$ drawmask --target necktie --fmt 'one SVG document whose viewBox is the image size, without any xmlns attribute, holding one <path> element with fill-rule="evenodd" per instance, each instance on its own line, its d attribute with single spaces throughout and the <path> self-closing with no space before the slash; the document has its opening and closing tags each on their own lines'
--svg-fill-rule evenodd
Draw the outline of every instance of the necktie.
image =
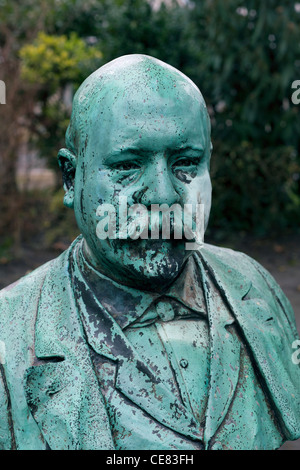
<svg viewBox="0 0 300 470">
<path fill-rule="evenodd" d="M 175 299 L 165 296 L 160 298 L 149 307 L 141 317 L 129 325 L 129 327 L 139 327 L 149 325 L 159 320 L 165 322 L 186 317 L 192 318 L 193 317 L 206 316 L 205 309 L 203 307 L 203 314 L 195 312 L 185 306 Z"/>
</svg>

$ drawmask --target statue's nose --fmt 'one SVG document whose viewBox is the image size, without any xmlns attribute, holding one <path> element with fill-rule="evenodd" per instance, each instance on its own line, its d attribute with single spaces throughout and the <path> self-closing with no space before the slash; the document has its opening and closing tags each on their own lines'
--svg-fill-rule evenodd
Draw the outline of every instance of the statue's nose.
<svg viewBox="0 0 300 470">
<path fill-rule="evenodd" d="M 172 179 L 167 166 L 164 162 L 158 162 L 157 164 L 150 168 L 145 175 L 144 184 L 142 189 L 134 193 L 133 198 L 136 203 L 142 204 L 148 207 L 152 204 L 166 204 L 171 205 L 179 202 L 180 196 L 176 190 L 172 181 Z"/>
</svg>

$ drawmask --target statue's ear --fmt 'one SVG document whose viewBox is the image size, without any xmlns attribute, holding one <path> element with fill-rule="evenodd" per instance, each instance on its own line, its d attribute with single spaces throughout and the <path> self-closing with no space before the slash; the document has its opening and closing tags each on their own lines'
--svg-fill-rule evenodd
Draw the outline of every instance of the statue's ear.
<svg viewBox="0 0 300 470">
<path fill-rule="evenodd" d="M 74 185 L 76 166 L 76 159 L 75 155 L 66 148 L 62 148 L 58 153 L 58 159 L 59 165 L 62 171 L 63 183 L 64 188 L 65 192 L 64 200 L 64 204 L 66 207 L 73 208 L 74 204 Z"/>
</svg>

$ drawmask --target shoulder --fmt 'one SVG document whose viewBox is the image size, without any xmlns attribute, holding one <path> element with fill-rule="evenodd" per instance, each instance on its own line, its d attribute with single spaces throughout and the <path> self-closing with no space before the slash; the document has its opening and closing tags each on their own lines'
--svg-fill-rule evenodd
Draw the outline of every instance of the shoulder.
<svg viewBox="0 0 300 470">
<path fill-rule="evenodd" d="M 207 259 L 208 257 L 218 269 L 220 271 L 224 271 L 230 272 L 230 269 L 236 270 L 238 272 L 246 276 L 250 279 L 254 277 L 261 276 L 261 271 L 265 271 L 266 274 L 270 275 L 260 264 L 249 256 L 244 253 L 228 248 L 216 246 L 215 245 L 205 244 L 201 251 Z"/>
<path fill-rule="evenodd" d="M 298 338 L 294 312 L 290 303 L 286 296 L 277 282 L 267 269 L 266 269 L 257 261 L 244 253 L 227 248 L 215 246 L 206 243 L 203 248 L 203 255 L 211 261 L 215 269 L 221 277 L 227 276 L 229 272 L 235 273 L 236 277 L 245 278 L 250 282 L 255 290 L 261 298 L 272 299 L 275 304 L 280 314 L 284 313 L 284 318 L 286 318 L 291 329 L 294 335 Z"/>
<path fill-rule="evenodd" d="M 219 258 L 224 262 L 230 263 L 228 264 L 234 263 L 245 258 L 246 262 L 251 260 L 251 258 L 243 253 L 239 251 L 234 250 L 230 248 L 214 245 L 208 244 L 204 244 L 204 245 L 201 251 L 205 252 L 206 254 L 210 254 Z"/>
<path fill-rule="evenodd" d="M 50 276 L 59 277 L 59 273 L 63 270 L 67 263 L 69 249 L 56 258 L 48 262 L 6 287 L 0 291 L 0 328 L 4 329 L 9 327 L 9 325 L 14 324 L 14 328 L 18 329 L 17 325 L 21 326 L 28 322 L 33 323 L 37 309 L 39 300 L 45 279 Z"/>
<path fill-rule="evenodd" d="M 231 263 L 238 260 L 245 259 L 245 262 L 251 262 L 252 258 L 242 252 L 234 250 L 230 248 L 209 244 L 204 244 L 203 249 L 206 253 L 210 253 L 221 258 L 224 261 Z"/>
<path fill-rule="evenodd" d="M 28 274 L 22 277 L 13 283 L 4 288 L 0 292 L 0 302 L 11 301 L 23 298 L 29 291 L 39 290 L 42 283 L 46 274 L 51 268 L 55 260 L 51 260 Z"/>
<path fill-rule="evenodd" d="M 211 257 L 223 267 L 231 267 L 249 278 L 253 277 L 263 277 L 267 281 L 271 283 L 275 288 L 279 287 L 272 275 L 258 262 L 245 253 L 228 248 L 205 244 L 203 248 L 203 253 L 207 256 Z"/>
<path fill-rule="evenodd" d="M 12 301 L 23 298 L 24 299 L 26 294 L 39 292 L 43 284 L 46 277 L 50 274 L 53 276 L 67 270 L 70 254 L 75 246 L 81 238 L 79 235 L 73 242 L 70 247 L 57 257 L 49 261 L 13 283 L 4 288 L 0 292 L 0 303 L 6 300 Z"/>
</svg>

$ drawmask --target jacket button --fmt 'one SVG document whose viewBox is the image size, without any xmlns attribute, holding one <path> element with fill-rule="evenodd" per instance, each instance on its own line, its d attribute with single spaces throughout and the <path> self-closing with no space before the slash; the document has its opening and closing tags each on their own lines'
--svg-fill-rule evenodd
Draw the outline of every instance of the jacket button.
<svg viewBox="0 0 300 470">
<path fill-rule="evenodd" d="M 180 362 L 180 366 L 183 368 L 187 368 L 188 366 L 188 361 L 185 359 L 181 359 Z"/>
</svg>

